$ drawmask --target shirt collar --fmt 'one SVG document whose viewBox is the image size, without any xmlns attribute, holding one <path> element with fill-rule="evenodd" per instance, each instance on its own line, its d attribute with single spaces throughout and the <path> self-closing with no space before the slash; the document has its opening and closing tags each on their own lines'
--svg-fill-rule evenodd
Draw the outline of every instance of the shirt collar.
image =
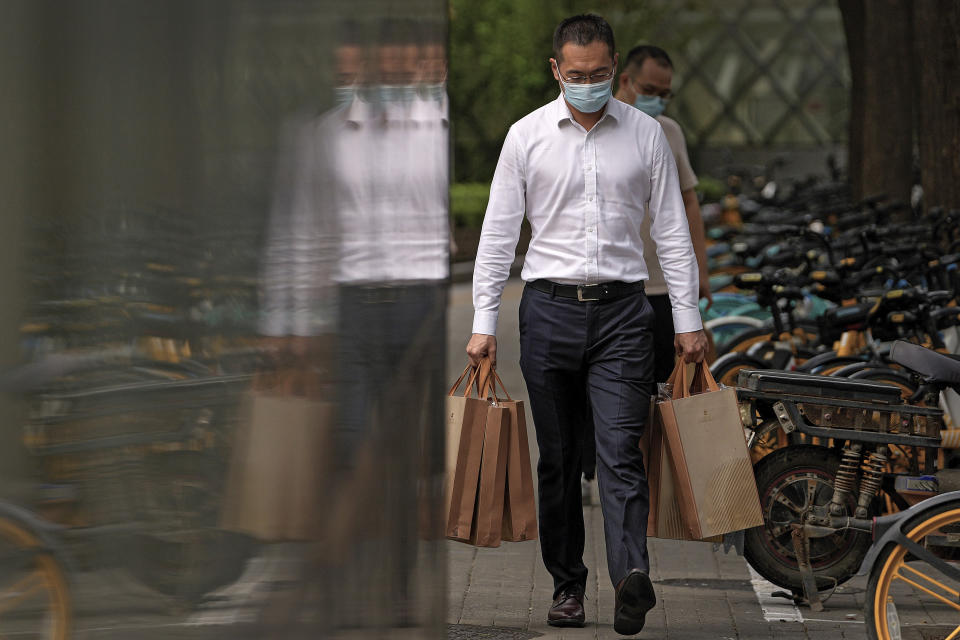
<svg viewBox="0 0 960 640">
<path fill-rule="evenodd" d="M 575 122 L 569 107 L 564 99 L 562 90 L 553 104 L 554 116 L 559 126 L 564 121 Z M 626 106 L 611 95 L 606 105 L 604 114 L 601 118 L 600 122 L 608 118 L 618 122 L 622 113 L 621 107 Z"/>
<path fill-rule="evenodd" d="M 374 119 L 376 115 L 376 110 L 373 104 L 358 97 L 357 97 L 344 107 L 344 118 L 346 122 L 359 126 Z"/>
<path fill-rule="evenodd" d="M 420 123 L 433 122 L 438 121 L 444 123 L 448 123 L 448 100 L 445 93 L 440 100 L 429 100 L 418 97 L 411 105 L 409 116 L 410 120 Z"/>
</svg>

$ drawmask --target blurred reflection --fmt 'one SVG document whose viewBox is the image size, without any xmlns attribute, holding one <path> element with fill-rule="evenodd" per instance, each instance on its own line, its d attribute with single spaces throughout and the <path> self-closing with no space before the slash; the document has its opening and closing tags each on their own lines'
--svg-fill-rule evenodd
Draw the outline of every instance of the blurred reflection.
<svg viewBox="0 0 960 640">
<path fill-rule="evenodd" d="M 0 401 L 8 418 L 0 439 L 4 494 L 0 504 L 0 637 L 71 638 L 249 637 L 254 638 L 443 638 L 447 573 L 441 511 L 443 487 L 442 396 L 448 263 L 448 134 L 444 6 L 410 17 L 333 21 L 325 3 L 189 2 L 115 4 L 106 0 L 82 3 L 13 2 L 8 12 L 27 33 L 50 31 L 56 38 L 0 38 L 8 59 L 35 59 L 37 79 L 21 74 L 8 84 L 24 108 L 6 111 L 13 123 L 32 134 L 36 176 L 16 183 L 4 168 L 3 185 L 16 185 L 24 228 L 5 240 L 24 284 L 7 275 L 11 318 L 0 314 L 0 329 L 12 335 L 19 322 L 19 357 L 0 348 Z M 368 2 L 358 14 L 377 15 L 378 2 Z"/>
<path fill-rule="evenodd" d="M 440 630 L 444 594 L 438 506 L 442 497 L 442 459 L 434 427 L 439 421 L 443 358 L 436 339 L 443 335 L 448 264 L 447 169 L 447 123 L 441 31 L 410 21 L 382 22 L 377 46 L 366 52 L 359 45 L 356 24 L 344 24 L 336 54 L 336 108 L 316 118 L 297 118 L 286 125 L 280 174 L 265 253 L 263 330 L 279 366 L 300 369 L 295 375 L 335 379 L 337 406 L 329 442 L 335 454 L 321 492 L 301 491 L 308 504 L 325 495 L 316 529 L 318 548 L 310 557 L 308 582 L 319 587 L 309 605 L 327 612 L 310 632 L 371 629 L 381 630 L 429 626 Z M 286 394 L 286 429 L 318 429 L 319 404 L 312 409 Z M 263 539 L 303 538 L 297 519 L 274 509 L 275 517 L 294 528 L 257 536 Z M 300 473 L 280 456 L 280 464 L 259 472 L 274 476 Z M 258 495 L 245 498 L 257 514 Z M 276 423 L 256 426 L 277 434 Z M 263 530 L 262 518 L 246 528 Z M 303 507 L 290 502 L 286 509 L 296 512 Z M 283 412 L 278 403 L 270 416 Z M 318 384 L 316 402 L 325 388 Z M 270 485 L 270 477 L 254 486 Z"/>
</svg>

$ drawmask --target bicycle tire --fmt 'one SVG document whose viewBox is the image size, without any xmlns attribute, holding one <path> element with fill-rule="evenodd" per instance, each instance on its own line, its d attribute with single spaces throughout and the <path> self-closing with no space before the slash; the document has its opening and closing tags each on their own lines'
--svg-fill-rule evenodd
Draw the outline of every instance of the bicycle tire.
<svg viewBox="0 0 960 640">
<path fill-rule="evenodd" d="M 41 628 L 37 636 L 43 640 L 66 640 L 70 637 L 72 622 L 72 605 L 67 578 L 63 565 L 55 556 L 48 541 L 27 525 L 11 514 L 0 512 L 0 544 L 13 546 L 13 553 L 3 553 L 4 561 L 13 563 L 10 558 L 22 559 L 33 565 L 33 570 L 26 577 L 36 576 L 29 582 L 24 578 L 12 580 L 12 586 L 5 585 L 0 594 L 4 615 L 0 619 L 5 622 L 12 618 L 15 623 L 30 625 L 34 621 L 27 615 L 7 616 L 9 604 L 26 601 L 25 593 L 30 594 L 39 590 L 48 603 L 42 612 Z M 20 565 L 15 567 L 11 565 L 3 568 L 5 583 L 12 570 L 22 569 Z M 19 635 L 29 632 L 21 626 L 15 633 Z M 1 631 L 4 637 L 13 632 Z M 35 587 L 33 582 L 38 582 L 39 586 Z"/>
<path fill-rule="evenodd" d="M 888 603 L 892 601 L 891 589 L 902 567 L 906 564 L 908 552 L 905 547 L 895 543 L 889 543 L 878 555 L 870 571 L 865 594 L 864 615 L 867 636 L 872 640 L 891 640 L 890 626 L 893 621 L 888 612 Z M 903 525 L 902 529 L 910 540 L 918 542 L 929 533 L 947 526 L 960 524 L 960 497 L 919 513 Z"/>
<path fill-rule="evenodd" d="M 768 369 L 769 367 L 765 362 L 744 353 L 734 352 L 722 356 L 715 361 L 710 367 L 711 373 L 717 382 L 726 386 L 732 387 L 736 387 L 738 372 L 743 369 Z"/>
<path fill-rule="evenodd" d="M 803 489 L 798 495 L 806 495 L 806 487 L 811 480 L 818 483 L 814 496 L 814 503 L 820 505 L 828 503 L 833 493 L 833 483 L 840 460 L 840 454 L 832 449 L 815 445 L 799 444 L 777 449 L 760 460 L 754 467 L 764 518 L 764 525 L 746 531 L 744 552 L 746 559 L 757 572 L 772 583 L 797 593 L 802 592 L 802 582 L 790 540 L 789 523 L 793 521 L 787 512 L 792 511 L 779 499 L 787 498 Z M 823 538 L 811 538 L 811 561 L 817 586 L 822 590 L 844 582 L 856 574 L 871 544 L 870 535 L 849 530 Z M 848 509 L 851 515 L 855 504 L 854 496 L 848 498 Z"/>
</svg>

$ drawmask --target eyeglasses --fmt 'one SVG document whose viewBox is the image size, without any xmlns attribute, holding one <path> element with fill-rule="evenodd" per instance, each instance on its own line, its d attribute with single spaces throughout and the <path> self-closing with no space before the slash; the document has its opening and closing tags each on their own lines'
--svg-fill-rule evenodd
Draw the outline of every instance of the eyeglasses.
<svg viewBox="0 0 960 640">
<path fill-rule="evenodd" d="M 615 69 L 613 69 L 607 73 L 587 75 L 574 75 L 569 77 L 565 77 L 561 74 L 561 78 L 566 82 L 572 84 L 592 84 L 606 81 L 612 78 L 615 74 Z M 557 67 L 558 75 L 560 70 Z"/>
<path fill-rule="evenodd" d="M 634 90 L 638 95 L 659 97 L 668 103 L 674 96 L 673 92 L 669 89 L 665 90 L 659 90 L 655 87 L 651 85 L 634 85 Z"/>
</svg>

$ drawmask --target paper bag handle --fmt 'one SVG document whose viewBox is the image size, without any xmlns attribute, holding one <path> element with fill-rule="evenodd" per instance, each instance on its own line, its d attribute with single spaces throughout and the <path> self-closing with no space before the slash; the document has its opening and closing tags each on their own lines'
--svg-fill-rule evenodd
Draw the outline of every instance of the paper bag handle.
<svg viewBox="0 0 960 640">
<path fill-rule="evenodd" d="M 479 365 L 468 364 L 461 375 L 449 390 L 447 396 L 454 396 L 464 380 L 470 374 L 462 396 L 468 398 L 472 397 L 472 391 L 475 387 L 478 398 L 486 398 L 490 393 L 494 391 L 490 374 L 493 369 L 489 358 L 481 358 Z"/>
<path fill-rule="evenodd" d="M 496 393 L 496 387 L 498 384 L 500 388 L 506 396 L 506 400 L 512 403 L 512 399 L 509 393 L 504 386 L 495 369 L 491 369 L 492 377 L 493 379 L 490 386 L 495 400 L 498 400 Z"/>
<path fill-rule="evenodd" d="M 454 395 L 459 387 L 467 376 L 471 371 L 475 371 L 475 368 L 472 363 L 467 365 L 463 372 L 456 381 L 450 388 L 447 395 L 450 396 Z M 470 383 L 468 381 L 468 388 Z M 476 376 L 472 376 L 471 379 L 474 377 Z"/>
<path fill-rule="evenodd" d="M 692 381 L 688 380 L 686 363 L 679 357 L 675 368 L 667 382 L 672 385 L 672 399 L 677 400 L 708 391 L 713 392 L 721 390 L 703 359 L 696 363 Z"/>
</svg>

